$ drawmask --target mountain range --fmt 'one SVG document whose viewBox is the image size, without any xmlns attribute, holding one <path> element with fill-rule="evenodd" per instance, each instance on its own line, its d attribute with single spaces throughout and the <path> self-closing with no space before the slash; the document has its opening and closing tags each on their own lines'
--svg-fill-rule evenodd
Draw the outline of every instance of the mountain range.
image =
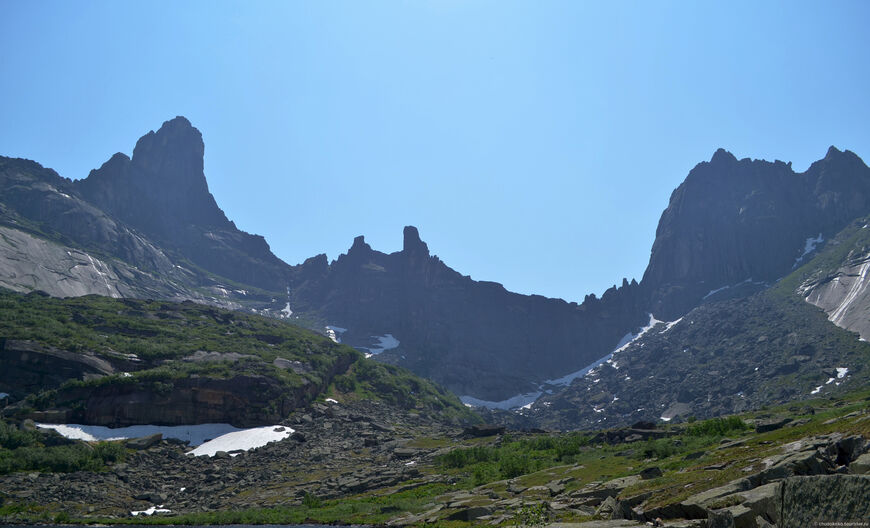
<svg viewBox="0 0 870 528">
<path fill-rule="evenodd" d="M 138 139 L 131 157 L 118 153 L 83 180 L 71 181 L 33 161 L 0 157 L 0 286 L 19 292 L 41 290 L 58 297 L 90 295 L 194 302 L 292 321 L 359 350 L 377 360 L 407 368 L 446 387 L 471 404 L 497 408 L 520 407 L 539 400 L 521 413 L 491 415 L 509 423 L 570 429 L 647 418 L 656 419 L 719 414 L 802 397 L 832 376 L 836 383 L 862 379 L 869 347 L 850 331 L 866 336 L 868 248 L 862 229 L 870 212 L 870 170 L 856 154 L 831 147 L 824 157 L 799 174 L 788 163 L 736 158 L 720 148 L 708 162 L 700 162 L 673 193 L 659 221 L 648 265 L 641 281 L 623 279 L 599 298 L 591 294 L 581 303 L 513 293 L 496 283 L 471 280 L 432 254 L 415 226 L 404 227 L 402 251 L 386 254 L 371 248 L 360 235 L 334 262 L 321 254 L 293 266 L 276 257 L 262 237 L 243 232 L 228 219 L 210 193 L 203 169 L 204 146 L 200 132 L 181 116 Z"/>
</svg>

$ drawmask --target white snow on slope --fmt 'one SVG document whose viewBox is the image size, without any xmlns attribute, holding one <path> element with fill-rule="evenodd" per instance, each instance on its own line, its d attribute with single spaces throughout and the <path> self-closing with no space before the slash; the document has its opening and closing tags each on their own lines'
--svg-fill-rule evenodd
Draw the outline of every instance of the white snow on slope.
<svg viewBox="0 0 870 528">
<path fill-rule="evenodd" d="M 797 267 L 802 260 L 816 248 L 816 245 L 822 243 L 824 240 L 820 232 L 817 238 L 810 237 L 805 240 L 805 247 L 803 252 L 795 261 L 793 268 Z"/>
<path fill-rule="evenodd" d="M 186 454 L 197 456 L 214 456 L 216 452 L 221 451 L 228 452 L 238 450 L 246 451 L 263 446 L 271 442 L 283 440 L 291 435 L 295 430 L 284 426 L 274 425 L 230 432 L 204 443 Z"/>
<path fill-rule="evenodd" d="M 290 302 L 286 302 L 285 306 L 281 311 L 281 317 L 284 318 L 288 318 L 292 316 L 293 312 L 290 307 Z"/>
<path fill-rule="evenodd" d="M 840 379 L 844 378 L 847 374 L 849 370 L 848 368 L 842 367 L 838 367 L 837 369 L 836 367 L 837 374 L 837 378 Z"/>
<path fill-rule="evenodd" d="M 392 334 L 386 334 L 382 336 L 370 336 L 374 339 L 377 339 L 379 342 L 377 346 L 369 348 L 363 347 L 357 347 L 368 351 L 367 357 L 379 354 L 387 350 L 393 349 L 398 347 L 400 343 Z"/>
<path fill-rule="evenodd" d="M 325 327 L 327 336 L 333 341 L 337 343 L 341 343 L 341 334 L 347 331 L 347 329 L 331 325 L 328 325 Z"/>
<path fill-rule="evenodd" d="M 141 515 L 139 514 L 146 516 L 150 516 L 156 513 L 171 513 L 171 510 L 163 508 L 163 505 L 156 506 L 152 506 L 146 510 L 136 511 L 132 511 L 130 512 L 133 517 Z"/>
<path fill-rule="evenodd" d="M 102 426 L 71 424 L 50 424 L 36 423 L 37 427 L 45 429 L 53 429 L 66 438 L 88 441 L 118 440 L 148 436 L 158 433 L 162 433 L 164 438 L 173 438 L 190 442 L 190 446 L 197 446 L 210 439 L 233 432 L 242 430 L 228 424 L 203 424 L 174 426 L 140 425 L 117 428 L 110 428 Z"/>
<path fill-rule="evenodd" d="M 666 323 L 666 328 L 659 332 L 659 334 L 664 334 L 670 330 L 672 328 L 682 321 L 683 317 L 681 317 L 677 319 L 677 320 Z"/>
<path fill-rule="evenodd" d="M 710 291 L 701 299 L 704 300 L 720 292 L 731 288 L 735 288 L 747 284 L 764 285 L 768 284 L 763 281 L 756 281 L 752 278 L 749 278 L 743 281 L 732 285 L 727 285 Z"/>
<path fill-rule="evenodd" d="M 482 400 L 469 396 L 460 396 L 460 399 L 464 404 L 475 407 L 483 407 L 491 409 L 499 409 L 506 410 L 524 407 L 532 403 L 544 393 L 540 392 L 532 392 L 530 393 L 520 394 L 504 400 L 498 401 L 492 401 Z"/>
<path fill-rule="evenodd" d="M 517 395 L 501 401 L 492 401 L 482 400 L 469 396 L 460 396 L 460 400 L 467 405 L 496 409 L 506 410 L 520 408 L 530 409 L 530 405 L 546 392 L 552 392 L 544 389 L 549 386 L 568 386 L 576 379 L 588 375 L 605 362 L 612 362 L 613 354 L 622 351 L 652 328 L 663 321 L 657 320 L 653 315 L 649 313 L 649 321 L 647 325 L 639 330 L 637 334 L 628 333 L 620 339 L 612 352 L 579 370 L 558 378 L 546 380 L 541 385 L 541 390 Z M 680 320 L 668 323 L 669 327 L 677 324 Z"/>
</svg>

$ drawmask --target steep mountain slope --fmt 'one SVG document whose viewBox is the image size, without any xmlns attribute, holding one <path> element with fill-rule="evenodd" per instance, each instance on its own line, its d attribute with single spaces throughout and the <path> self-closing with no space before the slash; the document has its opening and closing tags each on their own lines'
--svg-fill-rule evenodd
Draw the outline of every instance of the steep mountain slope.
<svg viewBox="0 0 870 528">
<path fill-rule="evenodd" d="M 87 201 L 70 181 L 32 161 L 0 157 L 0 247 L 0 285 L 19 291 L 42 290 L 57 296 L 96 294 L 117 297 L 155 298 L 195 301 L 233 308 L 280 309 L 284 304 L 273 300 L 276 294 L 251 287 L 235 286 L 228 280 L 195 265 L 182 254 L 162 246 L 141 232 Z"/>
<path fill-rule="evenodd" d="M 787 163 L 744 159 L 739 161 L 731 154 L 721 149 L 715 153 L 710 162 L 698 164 L 671 196 L 670 202 L 659 222 L 649 264 L 641 284 L 649 293 L 652 311 L 659 319 L 673 320 L 700 303 L 709 292 L 744 282 L 772 283 L 790 272 L 813 245 L 836 234 L 853 219 L 870 213 L 870 170 L 855 153 L 831 147 L 824 158 L 814 163 L 804 173 L 795 173 Z"/>
<path fill-rule="evenodd" d="M 522 393 L 535 393 L 543 382 L 577 370 L 609 349 L 630 329 L 647 320 L 639 289 L 634 282 L 609 290 L 600 300 L 592 296 L 580 306 L 560 300 L 512 294 L 496 283 L 476 282 L 455 272 L 430 253 L 413 228 L 406 228 L 404 250 L 391 255 L 375 252 L 359 237 L 349 252 L 330 264 L 323 254 L 291 267 L 273 256 L 263 238 L 241 232 L 226 218 L 207 189 L 202 160 L 204 149 L 201 134 L 180 116 L 138 140 L 131 159 L 118 153 L 84 180 L 72 182 L 30 161 L 0 158 L 0 184 L 5 190 L 0 201 L 0 228 L 5 230 L 0 246 L 0 284 L 21 291 L 40 289 L 59 296 L 95 293 L 109 296 L 189 300 L 296 319 L 322 332 L 327 324 L 348 329 L 335 338 L 369 351 L 398 345 L 379 357 L 440 381 L 459 393 L 486 400 L 501 400 Z"/>
<path fill-rule="evenodd" d="M 84 198 L 107 213 L 145 234 L 165 247 L 175 251 L 204 269 L 238 282 L 272 291 L 283 291 L 286 287 L 288 266 L 273 255 L 264 239 L 238 230 L 217 205 L 208 188 L 203 169 L 204 144 L 200 133 L 182 116 L 166 122 L 157 132 L 150 132 L 137 141 L 132 158 L 118 153 L 85 179 L 72 183 Z"/>
<path fill-rule="evenodd" d="M 870 291 L 868 291 L 868 269 L 870 269 L 870 230 L 867 217 L 855 222 L 829 243 L 830 248 L 824 261 L 820 261 L 813 271 L 796 289 L 808 302 L 823 309 L 828 315 L 831 322 L 843 328 L 856 332 L 865 340 L 870 339 Z"/>
<path fill-rule="evenodd" d="M 625 280 L 599 298 L 588 296 L 582 304 L 510 293 L 497 283 L 474 281 L 453 270 L 431 253 L 412 226 L 405 229 L 403 250 L 389 255 L 371 249 L 360 236 L 347 253 L 331 263 L 322 254 L 294 267 L 274 256 L 263 238 L 240 231 L 225 216 L 210 193 L 203 171 L 203 136 L 181 116 L 139 139 L 131 157 L 118 153 L 84 180 L 72 182 L 33 162 L 0 157 L 0 284 L 22 292 L 38 288 L 59 296 L 87 294 L 194 301 L 293 319 L 343 342 L 442 383 L 474 402 L 482 400 L 505 406 L 521 404 L 570 381 L 645 325 L 650 319 L 673 320 L 702 303 L 747 295 L 782 277 L 811 254 L 815 244 L 829 238 L 857 216 L 870 213 L 870 170 L 851 152 L 834 149 L 803 173 L 794 173 L 786 163 L 740 160 L 720 149 L 709 162 L 699 163 L 675 192 L 659 223 L 649 265 L 641 283 Z M 818 294 L 829 302 L 834 294 Z"/>
<path fill-rule="evenodd" d="M 523 393 L 536 393 L 545 381 L 578 370 L 607 351 L 631 328 L 647 320 L 637 283 L 624 283 L 622 288 L 608 290 L 601 299 L 591 298 L 580 305 L 556 299 L 510 293 L 497 283 L 475 281 L 456 272 L 432 255 L 414 227 L 405 227 L 403 250 L 389 255 L 374 250 L 359 236 L 348 252 L 329 265 L 324 258 L 303 266 L 313 278 L 303 281 L 291 290 L 292 306 L 305 312 L 316 311 L 329 323 L 339 328 L 341 341 L 373 352 L 392 345 L 377 356 L 382 360 L 399 364 L 443 384 L 460 395 L 470 395 L 483 400 L 501 400 Z"/>
<path fill-rule="evenodd" d="M 537 401 L 519 420 L 523 424 L 559 428 L 588 428 L 629 424 L 641 420 L 670 420 L 676 417 L 707 417 L 760 408 L 765 405 L 828 395 L 863 386 L 870 382 L 870 345 L 854 333 L 835 326 L 827 314 L 804 300 L 839 298 L 845 301 L 831 303 L 832 321 L 839 314 L 849 314 L 848 321 L 867 306 L 854 301 L 854 311 L 849 310 L 849 294 L 832 293 L 824 279 L 843 262 L 847 267 L 855 254 L 866 252 L 867 230 L 862 228 L 868 219 L 860 219 L 831 240 L 817 256 L 769 289 L 749 297 L 706 303 L 673 322 L 658 324 L 565 390 Z M 852 286 L 848 291 L 861 290 Z"/>
<path fill-rule="evenodd" d="M 190 303 L 106 298 L 95 296 L 59 299 L 36 293 L 24 295 L 0 290 L 0 390 L 17 402 L 4 413 L 51 422 L 122 426 L 142 424 L 178 425 L 204 423 L 229 423 L 239 426 L 267 425 L 276 423 L 295 410 L 305 408 L 329 391 L 342 400 L 375 399 L 401 409 L 411 409 L 437 420 L 472 419 L 456 397 L 402 369 L 365 360 L 360 352 L 283 321 Z"/>
</svg>

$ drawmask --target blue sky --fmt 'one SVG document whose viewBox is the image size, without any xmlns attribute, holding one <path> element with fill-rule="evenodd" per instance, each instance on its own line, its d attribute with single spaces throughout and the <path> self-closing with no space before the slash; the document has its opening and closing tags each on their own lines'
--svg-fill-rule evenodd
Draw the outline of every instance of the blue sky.
<svg viewBox="0 0 870 528">
<path fill-rule="evenodd" d="M 204 135 L 206 177 L 218 203 L 242 230 L 264 235 L 278 256 L 293 264 L 320 252 L 334 259 L 361 233 L 376 250 L 400 250 L 403 225 L 416 225 L 432 251 L 453 268 L 476 279 L 502 282 L 509 290 L 580 300 L 626 278 L 642 277 L 660 215 L 671 193 L 692 167 L 722 146 L 742 157 L 785 160 L 801 171 L 833 145 L 870 157 L 870 42 L 868 2 L 513 2 L 509 1 L 307 2 L 40 2 L 0 0 L 0 155 L 31 158 L 73 179 L 82 178 L 118 151 L 130 154 L 137 138 L 178 114 L 188 117 Z"/>
</svg>

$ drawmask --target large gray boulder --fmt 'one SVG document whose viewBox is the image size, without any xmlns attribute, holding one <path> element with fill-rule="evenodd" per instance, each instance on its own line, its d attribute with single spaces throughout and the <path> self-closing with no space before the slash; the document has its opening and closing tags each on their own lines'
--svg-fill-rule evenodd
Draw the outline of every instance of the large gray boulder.
<svg viewBox="0 0 870 528">
<path fill-rule="evenodd" d="M 870 517 L 870 476 L 864 475 L 836 475 L 798 476 L 787 478 L 782 484 L 782 490 L 780 512 L 781 519 L 779 525 L 784 527 L 815 526 L 822 522 L 866 522 Z"/>
</svg>

